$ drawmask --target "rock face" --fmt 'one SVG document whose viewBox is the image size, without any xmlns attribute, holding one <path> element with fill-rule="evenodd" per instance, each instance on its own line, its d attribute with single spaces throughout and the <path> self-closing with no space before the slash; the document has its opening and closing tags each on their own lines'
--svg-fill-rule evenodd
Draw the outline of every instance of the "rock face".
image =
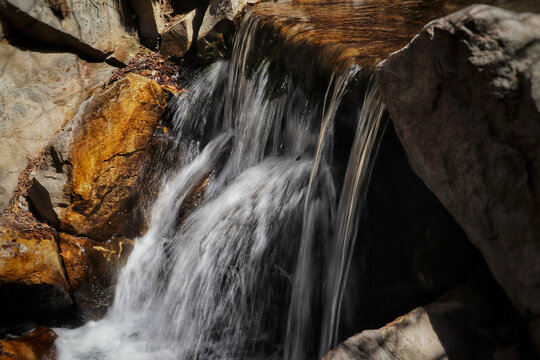
<svg viewBox="0 0 540 360">
<path fill-rule="evenodd" d="M 194 10 L 185 15 L 186 16 L 169 27 L 162 33 L 160 51 L 165 57 L 182 57 L 189 49 L 193 40 L 194 32 L 194 25 L 193 23 L 197 10 Z"/>
<path fill-rule="evenodd" d="M 8 44 L 0 43 L 0 66 L 3 70 L 0 75 L 0 122 L 3 126 L 0 130 L 0 210 L 7 206 L 17 185 L 18 174 L 26 168 L 29 158 L 35 157 L 39 152 L 53 137 L 67 119 L 72 118 L 81 102 L 87 98 L 90 90 L 108 78 L 114 68 L 108 65 L 97 63 L 93 64 L 84 62 L 71 54 L 49 54 L 23 51 Z"/>
<path fill-rule="evenodd" d="M 118 2 L 111 0 L 97 2 L 62 0 L 2 0 L 0 4 L 0 80 L 0 149 L 0 211 L 7 206 L 16 187 L 18 175 L 50 140 L 66 121 L 74 116 L 77 108 L 88 97 L 91 90 L 108 78 L 114 69 L 106 63 L 117 65 L 129 59 L 137 50 L 137 40 L 122 14 L 124 10 L 117 6 Z"/>
<path fill-rule="evenodd" d="M 60 241 L 61 255 L 63 259 L 75 300 L 78 306 L 80 315 L 86 320 L 95 320 L 101 317 L 112 302 L 116 280 L 119 271 L 126 261 L 133 247 L 133 240 L 122 238 L 111 239 L 106 242 L 98 242 L 84 238 L 76 237 L 66 234 L 60 234 Z"/>
<path fill-rule="evenodd" d="M 3 309 L 10 309 L 3 312 L 2 324 L 38 318 L 47 317 L 47 312 L 53 314 L 69 308 L 72 304 L 69 292 L 69 288 L 53 232 L 45 229 L 23 231 L 1 226 L 0 231 L 0 304 Z"/>
<path fill-rule="evenodd" d="M 58 335 L 51 329 L 44 327 L 38 327 L 37 329 L 25 335 L 12 340 L 0 340 L 0 360 L 38 360 L 53 359 L 55 354 L 54 342 Z"/>
<path fill-rule="evenodd" d="M 138 195 L 137 187 L 142 168 L 150 149 L 153 135 L 167 102 L 167 94 L 155 81 L 133 74 L 128 75 L 89 99 L 81 106 L 77 115 L 65 130 L 57 136 L 46 150 L 45 155 L 36 176 L 37 181 L 49 192 L 54 210 L 58 216 L 62 231 L 87 236 L 95 240 L 106 240 L 115 234 L 131 236 L 138 235 L 141 227 L 134 224 L 135 202 Z"/>
<path fill-rule="evenodd" d="M 540 156 L 540 16 L 528 13 L 515 13 L 484 5 L 475 5 L 431 23 L 406 47 L 379 64 L 377 71 L 380 92 L 409 158 L 410 165 L 441 201 L 467 233 L 468 237 L 482 253 L 493 275 L 524 315 L 535 317 L 540 315 Z"/>
<path fill-rule="evenodd" d="M 113 58 L 117 61 L 123 62 L 129 59 L 137 50 L 137 40 L 126 21 L 131 21 L 123 17 L 119 2 L 108 0 L 95 3 L 83 1 L 53 0 L 5 0 L 0 3 L 0 14 L 4 19 L 3 23 L 7 26 L 6 33 L 16 41 L 25 41 L 27 46 L 41 48 L 48 46 L 77 54 L 83 59 L 93 61 L 104 61 L 109 58 Z"/>
</svg>

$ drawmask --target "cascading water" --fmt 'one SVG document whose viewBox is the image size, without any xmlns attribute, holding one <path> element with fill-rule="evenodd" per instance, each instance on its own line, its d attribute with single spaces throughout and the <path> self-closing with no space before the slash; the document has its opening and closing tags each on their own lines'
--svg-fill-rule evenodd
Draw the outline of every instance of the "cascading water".
<svg viewBox="0 0 540 360">
<path fill-rule="evenodd" d="M 331 254 L 328 258 L 328 267 L 326 279 L 324 315 L 319 353 L 320 356 L 324 355 L 330 348 L 336 345 L 338 337 L 340 310 L 353 253 L 358 233 L 358 225 L 368 186 L 375 157 L 380 143 L 379 128 L 381 124 L 384 111 L 384 106 L 378 94 L 377 87 L 375 81 L 370 81 L 362 107 L 359 113 L 359 118 L 355 137 L 350 156 L 338 206 L 336 228 L 332 241 Z"/>
<path fill-rule="evenodd" d="M 331 79 L 324 98 L 314 99 L 295 86 L 287 74 L 278 90 L 270 84 L 269 62 L 263 62 L 258 66 L 248 66 L 250 51 L 254 46 L 253 34 L 258 26 L 257 17 L 247 13 L 237 35 L 231 60 L 218 62 L 198 76 L 189 87 L 192 91 L 174 99 L 168 110 L 173 145 L 168 149 L 178 155 L 173 167 L 158 171 L 164 178 L 159 194 L 149 209 L 149 230 L 138 240 L 119 278 L 113 305 L 102 320 L 88 323 L 77 329 L 58 329 L 57 351 L 59 359 L 165 359 L 315 359 L 318 346 L 325 352 L 333 340 L 325 340 L 335 329 L 354 236 L 358 205 L 369 171 L 367 166 L 382 110 L 379 103 L 368 96 L 363 110 L 336 218 L 336 183 L 332 171 L 333 121 L 346 88 L 356 69 Z M 313 313 L 323 311 L 325 319 L 313 320 Z M 327 288 L 321 288 L 324 277 Z"/>
</svg>

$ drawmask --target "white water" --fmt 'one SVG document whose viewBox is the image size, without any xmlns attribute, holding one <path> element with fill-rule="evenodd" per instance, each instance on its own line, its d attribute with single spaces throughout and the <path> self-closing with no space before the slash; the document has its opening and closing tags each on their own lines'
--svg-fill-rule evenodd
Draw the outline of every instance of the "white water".
<svg viewBox="0 0 540 360">
<path fill-rule="evenodd" d="M 255 16 L 247 16 L 238 34 L 231 61 L 219 62 L 200 75 L 190 87 L 191 93 L 176 98 L 170 108 L 173 144 L 169 150 L 177 154 L 174 166 L 155 172 L 165 174 L 159 195 L 149 208 L 150 230 L 140 238 L 119 278 L 114 303 L 102 320 L 88 323 L 77 329 L 55 329 L 59 335 L 56 345 L 59 360 L 90 359 L 130 360 L 147 359 L 302 359 L 315 357 L 313 343 L 320 344 L 321 352 L 333 341 L 322 339 L 337 328 L 340 302 L 354 240 L 357 193 L 368 176 L 365 167 L 373 145 L 358 145 L 364 141 L 373 142 L 378 127 L 365 125 L 374 117 L 362 115 L 359 128 L 368 128 L 371 135 L 357 135 L 354 148 L 360 155 L 351 158 L 342 197 L 351 195 L 350 205 L 341 200 L 336 220 L 336 185 L 332 170 L 333 121 L 347 85 L 355 71 L 331 79 L 325 96 L 317 101 L 311 100 L 286 77 L 278 93 L 270 89 L 268 63 L 251 70 L 247 69 L 250 51 L 254 46 L 252 35 L 258 25 Z M 325 326 L 333 330 L 321 329 L 322 319 L 313 319 L 313 312 L 330 307 L 325 313 Z M 200 189 L 201 202 L 187 209 L 195 189 Z M 340 285 L 336 288 L 323 288 L 323 277 Z M 332 239 L 335 221 L 340 234 L 349 240 Z M 320 246 L 330 250 L 325 254 L 334 258 L 321 258 Z"/>
</svg>

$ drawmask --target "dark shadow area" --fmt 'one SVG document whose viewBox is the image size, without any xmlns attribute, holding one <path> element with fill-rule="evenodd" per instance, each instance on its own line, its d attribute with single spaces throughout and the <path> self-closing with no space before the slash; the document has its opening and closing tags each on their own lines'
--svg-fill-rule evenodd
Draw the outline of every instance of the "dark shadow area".
<svg viewBox="0 0 540 360">
<path fill-rule="evenodd" d="M 0 307 L 2 309 L 2 318 L 0 322 L 0 338 L 5 338 L 9 335 L 14 336 L 20 335 L 38 326 L 46 326 L 50 327 L 59 326 L 66 326 L 66 324 L 80 325 L 75 306 L 68 299 L 63 292 L 51 285 L 36 285 L 13 284 L 9 285 L 3 285 L 0 289 Z"/>
<path fill-rule="evenodd" d="M 209 4 L 209 0 L 170 0 L 170 5 L 173 11 L 173 15 L 187 13 L 197 8 L 207 8 Z"/>
<path fill-rule="evenodd" d="M 129 0 L 129 5 L 130 12 L 136 16 L 137 27 L 140 40 L 143 45 L 150 49 L 156 50 L 158 46 L 159 34 L 156 22 L 152 0 Z"/>
<path fill-rule="evenodd" d="M 388 121 L 376 159 L 358 234 L 358 238 L 344 301 L 340 334 L 341 341 L 363 329 L 376 329 L 417 307 L 435 300 L 449 290 L 466 281 L 480 268 L 485 267 L 481 255 L 468 240 L 464 232 L 435 196 L 413 172 L 408 163 L 406 155 L 390 121 Z"/>
<path fill-rule="evenodd" d="M 497 359 L 522 360 L 536 359 L 529 337 L 526 323 L 506 295 L 487 270 L 483 268 L 472 281 L 451 291 L 435 303 L 424 307 L 428 315 L 432 328 L 437 335 L 447 354 L 449 360 Z"/>
<path fill-rule="evenodd" d="M 37 219 L 41 221 L 45 221 L 56 228 L 59 228 L 60 224 L 58 217 L 56 213 L 53 208 L 49 193 L 45 187 L 44 187 L 34 178 L 32 181 L 32 185 L 28 192 L 28 198 L 31 211 Z"/>
</svg>

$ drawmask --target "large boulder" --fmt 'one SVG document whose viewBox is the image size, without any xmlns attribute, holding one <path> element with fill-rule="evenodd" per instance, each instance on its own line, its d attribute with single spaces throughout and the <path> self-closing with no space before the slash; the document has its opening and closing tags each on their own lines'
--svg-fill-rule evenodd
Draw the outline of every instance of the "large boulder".
<svg viewBox="0 0 540 360">
<path fill-rule="evenodd" d="M 44 321 L 50 317 L 69 309 L 72 305 L 70 291 L 54 234 L 51 230 L 43 229 L 30 229 L 20 230 L 2 225 L 0 229 L 0 305 L 2 309 L 2 320 L 0 325 L 7 325 L 29 320 L 43 319 Z"/>
<path fill-rule="evenodd" d="M 466 232 L 470 240 L 482 253 L 493 275 L 523 314 L 534 318 L 540 316 L 540 30 L 540 15 L 529 13 L 517 13 L 483 5 L 474 5 L 444 18 L 431 22 L 409 45 L 378 65 L 377 71 L 380 93 L 393 121 L 413 169 L 436 195 Z"/>
<path fill-rule="evenodd" d="M 65 232 L 89 237 L 95 240 L 104 241 L 116 234 L 134 236 L 140 233 L 141 228 L 137 221 L 137 200 L 141 190 L 140 183 L 143 167 L 151 152 L 153 136 L 167 103 L 168 95 L 155 81 L 133 74 L 128 75 L 93 96 L 82 104 L 77 114 L 64 131 L 58 134 L 47 149 L 35 177 L 38 183 L 48 191 L 54 211 L 58 216 L 60 229 Z"/>
<path fill-rule="evenodd" d="M 73 292 L 74 299 L 77 304 L 79 314 L 86 320 L 94 320 L 100 318 L 113 300 L 114 288 L 120 270 L 125 264 L 134 244 L 132 240 L 124 238 L 114 238 L 104 242 L 98 242 L 85 238 L 77 237 L 61 233 L 59 243 L 68 278 Z"/>
<path fill-rule="evenodd" d="M 44 327 L 39 327 L 27 334 L 11 340 L 0 340 L 0 360 L 36 360 L 53 359 L 55 356 L 55 347 L 54 342 L 58 335 L 51 329 Z"/>
</svg>

